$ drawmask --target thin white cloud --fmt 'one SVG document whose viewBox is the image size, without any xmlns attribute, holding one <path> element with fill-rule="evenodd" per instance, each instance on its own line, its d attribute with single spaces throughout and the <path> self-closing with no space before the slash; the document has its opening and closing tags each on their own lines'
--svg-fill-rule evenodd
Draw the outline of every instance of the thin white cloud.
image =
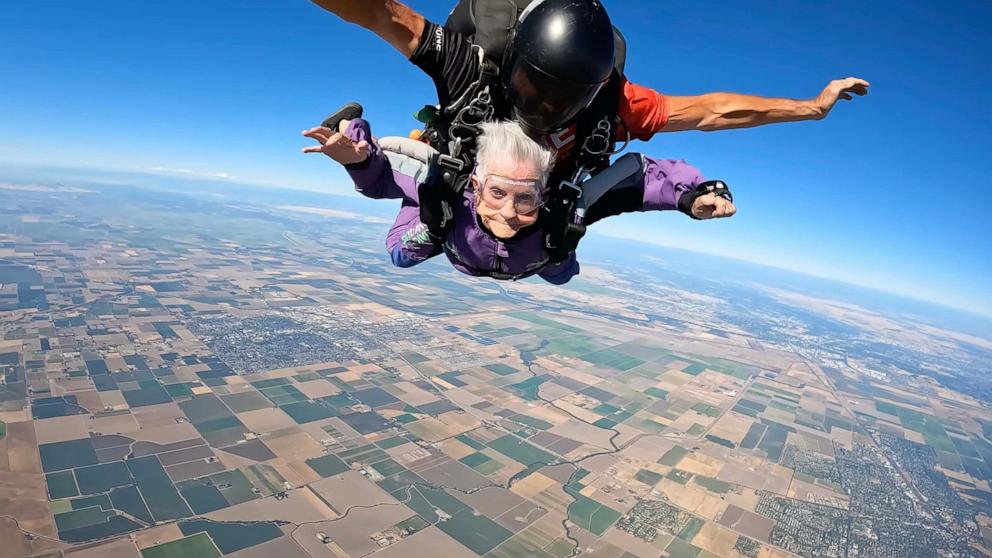
<svg viewBox="0 0 992 558">
<path fill-rule="evenodd" d="M 144 170 L 159 173 L 173 174 L 203 178 L 222 180 L 234 180 L 238 177 L 225 172 L 210 173 L 212 172 L 202 172 L 185 169 L 180 169 L 157 166 L 142 169 Z"/>
</svg>

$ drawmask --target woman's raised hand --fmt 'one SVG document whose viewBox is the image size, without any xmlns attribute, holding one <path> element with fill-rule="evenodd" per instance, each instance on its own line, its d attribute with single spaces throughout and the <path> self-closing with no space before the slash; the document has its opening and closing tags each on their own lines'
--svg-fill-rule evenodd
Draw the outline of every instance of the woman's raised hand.
<svg viewBox="0 0 992 558">
<path fill-rule="evenodd" d="M 326 127 L 317 127 L 302 131 L 302 135 L 317 141 L 319 145 L 304 148 L 302 153 L 322 153 L 344 166 L 364 162 L 369 156 L 369 145 L 367 141 L 354 142 L 341 132 L 332 130 Z"/>
</svg>

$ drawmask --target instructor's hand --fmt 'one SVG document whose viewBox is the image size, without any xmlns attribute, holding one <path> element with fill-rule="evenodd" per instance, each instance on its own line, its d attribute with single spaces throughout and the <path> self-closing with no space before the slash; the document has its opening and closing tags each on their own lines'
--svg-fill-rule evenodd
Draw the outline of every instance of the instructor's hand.
<svg viewBox="0 0 992 558">
<path fill-rule="evenodd" d="M 709 193 L 699 197 L 694 202 L 691 209 L 692 214 L 695 218 L 703 220 L 717 218 L 725 218 L 733 216 L 736 212 L 736 207 L 732 202 L 724 198 L 713 193 Z"/>
<path fill-rule="evenodd" d="M 847 100 L 853 100 L 852 94 L 859 96 L 864 96 L 868 94 L 869 82 L 859 78 L 850 77 L 848 78 L 831 81 L 813 102 L 818 114 L 818 118 L 825 118 L 840 99 Z"/>
<path fill-rule="evenodd" d="M 345 165 L 355 164 L 364 162 L 369 156 L 369 145 L 367 141 L 354 142 L 342 133 L 334 131 L 326 127 L 316 127 L 301 133 L 306 137 L 313 139 L 320 145 L 304 148 L 302 153 L 323 153 L 340 164 Z"/>
</svg>

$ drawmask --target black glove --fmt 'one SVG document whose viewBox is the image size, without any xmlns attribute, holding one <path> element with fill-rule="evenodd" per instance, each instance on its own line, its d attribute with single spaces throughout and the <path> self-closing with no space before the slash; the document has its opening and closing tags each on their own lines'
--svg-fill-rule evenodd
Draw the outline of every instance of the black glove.
<svg viewBox="0 0 992 558">
<path fill-rule="evenodd" d="M 713 193 L 733 203 L 733 196 L 729 188 L 726 183 L 720 180 L 712 180 L 706 182 L 700 183 L 696 188 L 685 193 L 679 198 L 678 205 L 678 210 L 684 213 L 694 219 L 698 219 L 692 212 L 692 208 L 696 199 L 707 194 Z"/>
<path fill-rule="evenodd" d="M 324 119 L 321 126 L 329 128 L 334 132 L 338 132 L 339 123 L 343 120 L 354 120 L 362 117 L 364 110 L 360 104 L 352 102 L 341 107 L 334 113 Z"/>
</svg>

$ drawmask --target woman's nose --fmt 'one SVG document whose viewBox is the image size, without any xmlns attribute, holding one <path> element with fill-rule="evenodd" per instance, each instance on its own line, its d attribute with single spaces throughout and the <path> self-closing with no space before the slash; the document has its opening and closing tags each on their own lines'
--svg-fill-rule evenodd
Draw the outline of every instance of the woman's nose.
<svg viewBox="0 0 992 558">
<path fill-rule="evenodd" d="M 503 206 L 500 210 L 500 215 L 506 219 L 516 218 L 517 214 L 515 208 L 515 204 L 513 200 L 508 200 Z"/>
</svg>

